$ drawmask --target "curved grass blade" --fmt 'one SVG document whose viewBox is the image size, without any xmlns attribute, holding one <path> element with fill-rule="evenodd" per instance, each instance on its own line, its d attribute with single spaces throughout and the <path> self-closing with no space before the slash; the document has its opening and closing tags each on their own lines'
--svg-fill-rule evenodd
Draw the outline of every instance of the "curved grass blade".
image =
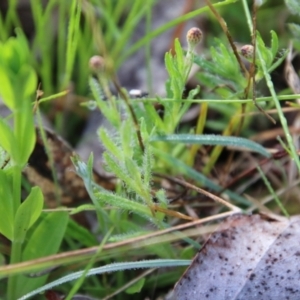
<svg viewBox="0 0 300 300">
<path fill-rule="evenodd" d="M 225 136 L 210 134 L 205 135 L 183 134 L 178 134 L 174 135 L 153 136 L 151 139 L 152 142 L 156 141 L 160 141 L 178 143 L 190 144 L 211 145 L 234 146 L 236 147 L 245 148 L 258 153 L 266 157 L 270 157 L 271 155 L 264 147 L 259 144 L 248 139 L 239 137 L 231 136 Z"/>
<path fill-rule="evenodd" d="M 189 266 L 192 260 L 160 259 L 156 260 L 152 260 L 132 262 L 113 263 L 108 265 L 90 269 L 85 275 L 86 277 L 88 276 L 110 272 L 134 269 L 145 268 L 151 268 L 172 267 L 185 266 Z M 23 300 L 28 299 L 40 293 L 62 284 L 68 282 L 75 280 L 81 277 L 85 271 L 78 271 L 63 277 L 47 284 L 25 295 L 17 300 Z"/>
</svg>

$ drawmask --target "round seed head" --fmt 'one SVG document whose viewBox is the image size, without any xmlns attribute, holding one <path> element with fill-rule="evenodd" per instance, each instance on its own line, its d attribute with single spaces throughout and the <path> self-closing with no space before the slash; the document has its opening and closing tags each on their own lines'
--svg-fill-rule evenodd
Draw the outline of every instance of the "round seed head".
<svg viewBox="0 0 300 300">
<path fill-rule="evenodd" d="M 100 56 L 96 55 L 94 56 L 92 56 L 89 61 L 89 66 L 92 71 L 96 72 L 100 72 L 104 70 L 105 64 L 104 58 Z"/>
<path fill-rule="evenodd" d="M 253 57 L 254 47 L 251 45 L 244 45 L 243 48 L 242 46 L 240 51 L 242 56 L 248 59 L 251 59 Z"/>
<path fill-rule="evenodd" d="M 194 48 L 200 42 L 202 38 L 202 32 L 199 28 L 195 27 L 194 27 L 190 29 L 189 29 L 186 36 L 188 45 L 190 48 Z"/>
</svg>

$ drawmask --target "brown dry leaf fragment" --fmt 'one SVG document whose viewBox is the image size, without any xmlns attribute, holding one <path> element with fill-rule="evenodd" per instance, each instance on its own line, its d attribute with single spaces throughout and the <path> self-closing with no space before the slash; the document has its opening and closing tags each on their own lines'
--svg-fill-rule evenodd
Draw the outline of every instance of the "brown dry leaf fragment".
<svg viewBox="0 0 300 300">
<path fill-rule="evenodd" d="M 221 225 L 219 231 L 213 233 L 209 239 L 194 259 L 191 265 L 174 287 L 174 295 L 177 300 L 209 299 L 218 300 L 254 300 L 300 299 L 300 216 L 289 219 L 284 218 L 277 220 L 259 215 L 248 216 L 239 214 L 229 218 Z"/>
<path fill-rule="evenodd" d="M 29 164 L 24 171 L 25 175 L 30 183 L 41 187 L 48 207 L 56 207 L 59 203 L 65 205 L 76 205 L 83 202 L 89 201 L 89 197 L 82 180 L 77 174 L 70 158 L 74 153 L 71 147 L 55 133 L 45 129 L 49 150 L 51 153 L 53 160 L 54 171 L 56 175 L 59 186 L 56 188 L 49 159 L 39 131 L 37 129 L 37 140 L 32 154 L 29 160 Z M 114 189 L 114 184 L 110 181 L 96 172 L 94 172 L 94 181 L 98 184 L 109 190 Z"/>
</svg>

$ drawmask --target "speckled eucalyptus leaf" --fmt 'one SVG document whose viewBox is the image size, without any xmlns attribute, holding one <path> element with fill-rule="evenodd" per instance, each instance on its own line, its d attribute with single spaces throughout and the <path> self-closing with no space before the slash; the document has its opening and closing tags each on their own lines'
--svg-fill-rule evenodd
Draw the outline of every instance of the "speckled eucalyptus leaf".
<svg viewBox="0 0 300 300">
<path fill-rule="evenodd" d="M 300 216 L 295 216 L 290 219 L 269 217 L 262 215 L 243 215 L 239 214 L 231 217 L 222 223 L 218 231 L 212 234 L 207 242 L 196 256 L 190 266 L 175 286 L 174 293 L 175 299 L 180 300 L 207 299 L 240 300 L 245 299 L 249 300 L 280 299 L 299 299 L 300 289 L 300 274 L 299 270 L 300 256 L 299 240 L 300 236 Z"/>
</svg>

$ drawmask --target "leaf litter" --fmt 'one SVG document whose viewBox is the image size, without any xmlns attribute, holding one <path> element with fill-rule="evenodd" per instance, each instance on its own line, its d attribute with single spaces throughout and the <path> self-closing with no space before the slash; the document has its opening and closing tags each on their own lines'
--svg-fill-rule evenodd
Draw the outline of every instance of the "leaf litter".
<svg viewBox="0 0 300 300">
<path fill-rule="evenodd" d="M 281 217 L 266 216 L 262 214 L 252 215 L 237 214 L 230 217 L 222 223 L 217 231 L 213 233 L 196 256 L 189 267 L 175 286 L 174 295 L 176 300 L 195 299 L 233 300 L 270 299 L 300 299 L 300 216 L 295 216 L 289 219 Z"/>
</svg>

